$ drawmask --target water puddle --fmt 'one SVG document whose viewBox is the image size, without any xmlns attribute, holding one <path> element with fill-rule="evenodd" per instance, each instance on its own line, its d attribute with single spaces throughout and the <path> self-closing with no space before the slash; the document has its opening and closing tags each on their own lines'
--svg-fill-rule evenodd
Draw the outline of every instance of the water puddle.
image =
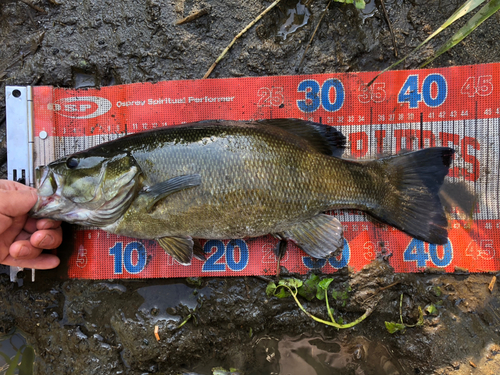
<svg viewBox="0 0 500 375">
<path fill-rule="evenodd" d="M 362 21 L 363 25 L 367 19 L 373 17 L 375 14 L 377 10 L 376 3 L 375 5 L 375 0 L 365 0 L 365 4 L 366 4 L 365 8 L 361 10 L 359 10 L 359 15 Z"/>
<path fill-rule="evenodd" d="M 309 20 L 311 13 L 305 4 L 304 0 L 299 1 L 295 0 L 286 2 L 284 8 L 284 13 L 283 17 L 279 20 L 278 24 L 280 25 L 277 34 L 278 37 L 285 41 L 289 34 L 296 32 L 300 28 L 306 25 Z"/>
<path fill-rule="evenodd" d="M 200 289 L 196 289 L 184 284 L 166 284 L 164 285 L 156 285 L 144 287 L 137 289 L 137 292 L 144 300 L 138 309 L 142 314 L 154 316 L 155 320 L 170 320 L 179 321 L 181 316 L 174 315 L 176 311 L 180 306 L 184 306 L 187 310 L 192 311 L 197 308 L 200 297 L 209 297 L 211 289 L 207 287 Z"/>
<path fill-rule="evenodd" d="M 378 342 L 371 341 L 362 336 L 354 337 L 344 340 L 325 339 L 319 336 L 311 337 L 302 335 L 297 337 L 284 336 L 280 339 L 269 336 L 263 336 L 255 340 L 253 349 L 254 355 L 251 367 L 233 373 L 249 375 L 332 375 L 400 375 L 408 373 L 402 367 L 398 361 L 387 348 Z M 213 375 L 213 366 L 205 366 L 187 374 L 208 375 Z"/>
<path fill-rule="evenodd" d="M 13 374 L 11 375 L 18 374 L 28 375 L 33 374 L 34 361 L 35 357 L 33 348 L 27 344 L 25 337 L 18 331 L 15 331 L 0 338 L 0 375 Z"/>
<path fill-rule="evenodd" d="M 356 337 L 351 339 L 346 343 L 335 340 L 329 340 L 318 337 L 291 337 L 285 336 L 280 340 L 270 337 L 264 337 L 257 340 L 255 347 L 255 356 L 260 368 L 244 371 L 250 375 L 266 374 L 295 375 L 303 374 L 314 375 L 329 375 L 333 373 L 337 375 L 347 374 L 366 375 L 396 375 L 404 373 L 396 359 L 392 357 L 387 349 L 379 343 L 372 342 L 363 337 Z"/>
</svg>

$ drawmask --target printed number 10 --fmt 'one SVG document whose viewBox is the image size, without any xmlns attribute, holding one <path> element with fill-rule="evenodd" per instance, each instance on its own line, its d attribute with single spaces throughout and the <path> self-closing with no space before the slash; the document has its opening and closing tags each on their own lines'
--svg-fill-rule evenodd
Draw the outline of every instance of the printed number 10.
<svg viewBox="0 0 500 375">
<path fill-rule="evenodd" d="M 129 274 L 136 274 L 141 272 L 144 268 L 146 264 L 147 254 L 146 250 L 142 243 L 135 241 L 128 243 L 123 252 L 123 242 L 117 242 L 113 247 L 109 249 L 109 254 L 114 257 L 114 274 L 123 274 L 123 267 Z M 133 255 L 135 251 L 137 254 L 137 259 L 135 263 L 133 260 Z"/>
</svg>

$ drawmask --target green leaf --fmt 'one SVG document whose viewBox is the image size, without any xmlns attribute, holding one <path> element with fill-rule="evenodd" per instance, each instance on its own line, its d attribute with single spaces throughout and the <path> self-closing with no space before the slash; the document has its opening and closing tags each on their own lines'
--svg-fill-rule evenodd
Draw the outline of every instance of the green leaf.
<svg viewBox="0 0 500 375">
<path fill-rule="evenodd" d="M 322 279 L 318 284 L 318 288 L 322 289 L 323 291 L 328 289 L 329 286 L 333 280 L 333 278 L 324 278 L 326 279 Z"/>
<path fill-rule="evenodd" d="M 271 296 L 270 297 L 274 296 L 275 292 L 277 288 L 274 282 L 270 281 L 266 288 L 266 292 L 267 296 Z"/>
<path fill-rule="evenodd" d="M 428 315 L 432 315 L 434 316 L 438 315 L 438 311 L 435 305 L 434 304 L 430 304 L 424 309 L 425 311 Z"/>
<path fill-rule="evenodd" d="M 394 334 L 394 333 L 399 331 L 404 332 L 405 328 L 406 328 L 404 324 L 393 322 L 389 322 L 385 321 L 385 326 L 389 333 Z"/>
<path fill-rule="evenodd" d="M 301 287 L 303 283 L 301 280 L 293 278 L 289 278 L 287 279 L 281 279 L 278 284 L 279 285 L 287 286 L 292 288 L 292 287 L 296 288 L 300 288 Z"/>
<path fill-rule="evenodd" d="M 365 7 L 365 1 L 363 0 L 355 0 L 355 7 L 358 9 L 364 9 Z"/>
<path fill-rule="evenodd" d="M 419 313 L 419 317 L 417 322 L 416 325 L 417 326 L 423 326 L 424 322 L 424 316 L 422 308 L 419 305 L 418 307 Z"/>
<path fill-rule="evenodd" d="M 438 297 L 440 297 L 443 293 L 440 287 L 438 286 L 434 286 L 433 289 L 434 294 Z"/>
<path fill-rule="evenodd" d="M 33 373 L 34 364 L 35 358 L 35 354 L 33 348 L 30 346 L 26 346 L 22 354 L 21 362 L 19 366 L 19 375 L 32 375 Z"/>
<path fill-rule="evenodd" d="M 324 290 L 323 290 L 320 288 L 318 288 L 316 292 L 316 298 L 321 301 L 325 299 L 325 294 Z"/>
<path fill-rule="evenodd" d="M 279 286 L 279 291 L 274 294 L 277 298 L 285 298 L 290 296 L 291 295 L 289 291 L 285 288 L 282 285 L 280 288 Z"/>
<path fill-rule="evenodd" d="M 15 374 L 15 370 L 18 369 L 19 357 L 20 359 L 21 353 L 21 349 L 23 348 L 20 348 L 16 353 L 14 357 L 11 361 L 9 367 L 5 373 L 5 375 L 13 375 Z"/>
<path fill-rule="evenodd" d="M 333 289 L 331 292 L 332 297 L 336 300 L 339 298 L 340 292 L 336 291 L 338 290 Z"/>
<path fill-rule="evenodd" d="M 439 49 L 434 56 L 427 60 L 421 67 L 425 66 L 442 54 L 446 52 L 460 42 L 481 24 L 492 15 L 500 9 L 500 0 L 490 0 L 458 31 L 443 45 Z M 482 3 L 482 1 L 477 0 L 478 3 Z"/>
<path fill-rule="evenodd" d="M 316 298 L 320 300 L 324 300 L 325 298 L 325 289 L 326 291 L 333 280 L 333 278 L 326 278 L 324 279 L 323 279 L 319 282 L 317 287 Z"/>
<path fill-rule="evenodd" d="M 298 294 L 303 297 L 309 301 L 311 301 L 316 295 L 317 288 L 319 283 L 320 279 L 317 275 L 313 274 L 311 274 L 308 278 L 298 290 Z"/>
</svg>

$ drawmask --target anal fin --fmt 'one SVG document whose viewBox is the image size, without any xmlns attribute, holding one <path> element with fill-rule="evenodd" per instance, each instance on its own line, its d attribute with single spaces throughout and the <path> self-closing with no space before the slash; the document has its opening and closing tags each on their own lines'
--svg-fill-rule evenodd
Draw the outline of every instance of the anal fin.
<svg viewBox="0 0 500 375">
<path fill-rule="evenodd" d="M 190 237 L 163 237 L 157 239 L 158 244 L 165 250 L 165 252 L 171 256 L 180 263 L 184 265 L 190 265 L 193 255 L 194 240 Z"/>
<path fill-rule="evenodd" d="M 320 259 L 338 255 L 343 247 L 343 228 L 339 220 L 332 216 L 324 214 L 318 214 L 313 218 L 297 224 L 282 233 L 282 236 L 294 242 L 299 247 L 312 257 Z"/>
</svg>

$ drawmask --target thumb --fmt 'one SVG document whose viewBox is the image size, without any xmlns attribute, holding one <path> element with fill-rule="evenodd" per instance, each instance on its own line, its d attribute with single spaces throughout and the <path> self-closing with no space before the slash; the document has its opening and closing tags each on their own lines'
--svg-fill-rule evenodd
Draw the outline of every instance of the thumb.
<svg viewBox="0 0 500 375">
<path fill-rule="evenodd" d="M 35 204 L 38 198 L 35 189 L 30 189 L 28 190 L 0 190 L 0 214 L 12 217 L 23 215 L 28 213 Z"/>
</svg>

